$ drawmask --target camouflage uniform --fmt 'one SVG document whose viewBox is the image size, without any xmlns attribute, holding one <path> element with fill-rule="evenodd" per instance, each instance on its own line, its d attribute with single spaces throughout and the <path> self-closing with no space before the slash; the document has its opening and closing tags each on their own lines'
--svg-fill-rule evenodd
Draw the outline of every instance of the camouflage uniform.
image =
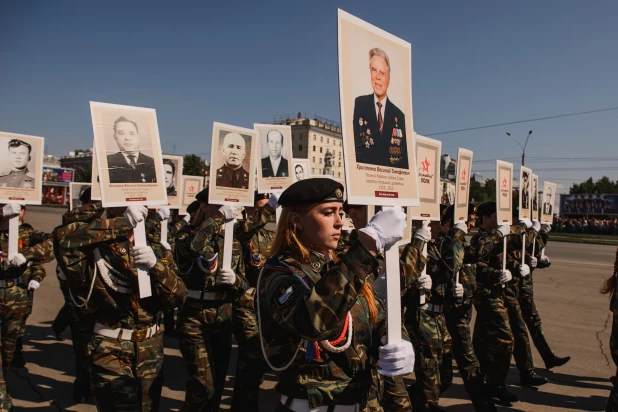
<svg viewBox="0 0 618 412">
<path fill-rule="evenodd" d="M 373 295 L 378 311 L 378 319 L 375 325 L 370 321 L 369 303 L 361 291 L 365 282 L 378 273 L 378 260 L 370 254 L 360 242 L 356 242 L 337 260 L 328 260 L 322 255 L 310 250 L 310 261 L 305 264 L 299 262 L 285 252 L 270 258 L 266 263 L 259 280 L 257 289 L 258 317 L 264 353 L 271 365 L 279 371 L 276 391 L 286 397 L 288 402 L 294 399 L 306 399 L 310 408 L 322 406 L 349 405 L 359 404 L 362 411 L 372 410 L 369 401 L 378 398 L 374 405 L 382 404 L 385 410 L 410 410 L 401 378 L 378 380 L 376 370 L 380 341 L 386 332 L 386 318 L 384 302 Z M 326 350 L 323 340 L 345 339 L 351 333 L 352 337 L 350 347 L 338 353 Z M 402 255 L 408 270 L 415 272 L 419 257 L 419 253 L 408 248 Z M 407 404 L 390 405 L 383 401 L 382 395 L 386 393 Z M 278 404 L 277 411 L 287 411 L 289 405 Z M 345 327 L 349 312 L 354 327 Z M 408 335 L 403 328 L 402 334 L 406 340 Z"/>
<path fill-rule="evenodd" d="M 225 218 L 221 212 L 216 212 L 213 216 L 206 218 L 199 226 L 187 225 L 180 230 L 175 240 L 175 251 L 181 275 L 185 281 L 189 290 L 189 297 L 178 314 L 177 331 L 181 352 L 190 377 L 186 385 L 185 403 L 182 409 L 187 411 L 202 410 L 218 410 L 224 388 L 232 347 L 232 302 L 238 299 L 249 287 L 243 275 L 244 267 L 240 242 L 235 238 L 233 244 L 231 268 L 236 275 L 236 282 L 233 286 L 216 285 L 215 281 L 220 267 L 220 259 L 223 254 Z"/>
<path fill-rule="evenodd" d="M 70 296 L 68 278 L 58 266 L 56 272 L 65 303 L 51 326 L 58 337 L 69 324 L 75 359 L 75 380 L 73 385 L 74 397 L 83 399 L 90 391 L 90 379 L 88 367 L 88 344 L 93 333 L 96 308 L 92 302 L 81 308 L 77 306 Z M 89 204 L 85 204 L 64 214 L 62 218 L 62 225 L 53 231 L 59 230 L 62 226 L 77 222 L 86 222 L 100 216 L 103 212 L 101 202 L 94 202 Z M 58 255 L 55 260 L 61 261 L 62 257 Z M 78 301 L 79 297 L 75 296 L 78 304 L 85 303 Z"/>
<path fill-rule="evenodd" d="M 534 344 L 545 363 L 554 358 L 555 356 L 546 339 L 543 332 L 541 319 L 536 307 L 534 300 L 533 281 L 533 273 L 537 270 L 531 267 L 531 272 L 529 276 L 520 280 L 519 301 L 522 315 Z M 542 269 L 541 262 L 541 251 L 546 246 L 547 240 L 547 233 L 543 231 L 536 235 L 535 257 L 538 259 L 538 269 Z M 534 229 L 529 229 L 527 236 L 535 236 Z M 533 253 L 531 244 L 528 248 L 528 253 Z"/>
<path fill-rule="evenodd" d="M 494 401 L 488 396 L 478 360 L 474 352 L 470 327 L 472 312 L 472 304 L 474 292 L 476 288 L 476 265 L 471 263 L 472 257 L 469 252 L 469 247 L 465 239 L 466 233 L 460 229 L 452 228 L 442 244 L 442 257 L 448 267 L 452 268 L 454 278 L 459 271 L 459 283 L 464 287 L 464 297 L 457 299 L 451 295 L 447 296 L 447 306 L 445 314 L 446 326 L 452 338 L 452 346 L 451 351 L 444 351 L 440 376 L 453 376 L 453 370 L 452 359 L 455 358 L 465 388 L 474 406 L 477 411 L 495 411 Z M 447 388 L 441 388 L 442 393 Z"/>
<path fill-rule="evenodd" d="M 473 339 L 474 350 L 482 370 L 486 375 L 487 384 L 503 387 L 509 370 L 513 349 L 513 337 L 505 304 L 505 292 L 499 280 L 502 269 L 503 239 L 501 233 L 497 230 L 491 233 L 480 227 L 478 231 L 471 240 L 470 247 L 472 261 L 476 263 L 476 277 L 477 285 L 474 295 L 474 304 L 477 314 L 474 330 Z M 507 255 L 507 269 L 513 272 L 515 263 L 509 255 Z"/>
<path fill-rule="evenodd" d="M 446 297 L 452 294 L 452 281 L 453 271 L 442 258 L 441 251 L 445 238 L 441 233 L 436 240 L 427 242 L 427 273 L 432 279 L 432 291 L 415 293 L 406 297 L 413 297 L 413 302 L 406 302 L 406 306 L 413 310 L 406 311 L 405 324 L 415 348 L 416 358 L 415 368 L 416 383 L 410 387 L 409 393 L 412 400 L 414 411 L 427 411 L 438 406 L 441 390 L 445 391 L 452 382 L 452 373 L 448 373 L 449 369 L 442 369 L 443 353 L 450 353 L 451 338 L 445 324 L 444 310 L 446 302 Z M 428 307 L 424 309 L 418 308 L 419 298 L 419 293 L 425 293 Z M 415 238 L 413 242 L 421 250 L 424 242 Z M 440 375 L 441 370 L 447 372 L 445 376 Z"/>
<path fill-rule="evenodd" d="M 514 349 L 513 353 L 520 375 L 534 370 L 534 366 L 528 334 L 522 313 L 519 303 L 519 287 L 520 283 L 523 278 L 518 271 L 522 261 L 522 235 L 527 232 L 525 226 L 521 225 L 511 226 L 511 234 L 507 236 L 508 248 L 508 254 L 514 262 L 514 267 L 518 268 L 512 272 L 513 278 L 506 286 L 505 297 L 505 306 L 508 312 L 511 329 L 514 341 Z M 527 235 L 526 240 L 527 244 L 531 244 L 534 239 L 531 235 Z"/>
<path fill-rule="evenodd" d="M 614 363 L 617 367 L 617 370 L 615 376 L 611 377 L 612 387 L 606 408 L 606 412 L 613 412 L 618 411 L 618 299 L 617 290 L 613 290 L 611 297 L 609 310 L 613 313 L 612 329 L 610 339 L 610 349 L 612 358 Z M 616 267 L 618 264 L 618 249 L 616 255 L 617 264 L 615 262 L 614 277 L 618 277 L 618 271 Z"/>
<path fill-rule="evenodd" d="M 99 410 L 110 411 L 158 410 L 162 386 L 163 346 L 161 331 L 159 324 L 160 312 L 180 305 L 186 297 L 186 289 L 177 272 L 171 253 L 159 244 L 150 243 L 157 258 L 156 265 L 149 270 L 152 292 L 152 296 L 141 300 L 138 296 L 137 270 L 130 252 L 132 244 L 129 240 L 132 234 L 132 229 L 123 217 L 107 219 L 93 219 L 88 222 L 74 222 L 56 229 L 54 233 L 55 255 L 61 257 L 57 264 L 65 275 L 71 292 L 78 302 L 92 300 L 96 309 L 95 315 L 96 323 L 89 345 L 91 388 Z M 91 297 L 89 291 L 93 287 Z"/>
<path fill-rule="evenodd" d="M 250 287 L 241 297 L 238 301 L 233 301 L 233 316 L 234 336 L 239 347 L 235 378 L 234 393 L 232 400 L 231 410 L 240 412 L 257 411 L 259 387 L 263 379 L 263 375 L 270 370 L 264 359 L 261 349 L 258 327 L 254 303 L 255 288 L 259 274 L 265 262 L 271 255 L 271 246 L 276 233 L 275 212 L 270 206 L 266 205 L 256 210 L 254 215 L 246 216 L 242 225 L 238 225 L 237 236 L 242 245 L 245 268 L 245 275 Z"/>
<path fill-rule="evenodd" d="M 0 260 L 0 316 L 1 358 L 2 364 L 0 380 L 0 411 L 8 410 L 13 406 L 10 396 L 7 392 L 5 380 L 14 355 L 18 338 L 23 336 L 25 328 L 25 320 L 31 309 L 30 302 L 30 294 L 26 287 L 30 280 L 42 281 L 45 275 L 43 265 L 53 259 L 51 235 L 34 230 L 29 224 L 20 224 L 19 229 L 18 251 L 27 259 L 27 263 L 19 267 L 9 265 L 7 257 L 9 236 L 8 230 L 0 230 L 1 251 Z"/>
</svg>

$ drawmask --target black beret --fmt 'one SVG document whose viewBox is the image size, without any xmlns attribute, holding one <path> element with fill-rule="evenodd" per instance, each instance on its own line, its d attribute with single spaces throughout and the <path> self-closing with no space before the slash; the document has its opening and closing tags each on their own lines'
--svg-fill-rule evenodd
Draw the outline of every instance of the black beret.
<svg viewBox="0 0 618 412">
<path fill-rule="evenodd" d="M 82 203 L 90 202 L 91 200 L 91 187 L 88 187 L 80 194 L 79 199 Z"/>
<path fill-rule="evenodd" d="M 187 207 L 187 213 L 191 214 L 189 213 L 197 212 L 200 206 L 200 202 L 196 201 L 195 201 L 188 205 Z"/>
<path fill-rule="evenodd" d="M 254 202 L 261 200 L 269 199 L 270 198 L 270 194 L 268 193 L 263 193 L 261 194 L 256 191 L 254 194 Z"/>
<path fill-rule="evenodd" d="M 481 204 L 477 209 L 476 215 L 480 218 L 483 216 L 490 216 L 497 211 L 496 205 L 496 201 L 491 201 Z"/>
<path fill-rule="evenodd" d="M 195 197 L 197 201 L 204 203 L 208 203 L 209 197 L 208 192 L 208 188 L 206 188 L 199 192 Z"/>
<path fill-rule="evenodd" d="M 444 224 L 451 222 L 451 224 L 454 220 L 454 206 L 452 205 L 447 206 L 449 207 L 445 207 L 441 215 L 441 223 Z"/>
<path fill-rule="evenodd" d="M 332 179 L 326 178 L 310 178 L 295 182 L 284 191 L 278 201 L 278 204 L 282 206 L 288 206 L 305 205 L 318 203 L 337 202 L 343 203 L 343 196 L 344 188 L 340 183 Z"/>
</svg>

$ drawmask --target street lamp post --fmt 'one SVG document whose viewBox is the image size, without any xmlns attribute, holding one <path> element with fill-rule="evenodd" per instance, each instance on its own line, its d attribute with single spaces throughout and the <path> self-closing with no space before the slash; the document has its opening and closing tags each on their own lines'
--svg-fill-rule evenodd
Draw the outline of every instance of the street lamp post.
<svg viewBox="0 0 618 412">
<path fill-rule="evenodd" d="M 506 135 L 514 139 L 517 143 L 522 149 L 522 166 L 526 165 L 525 164 L 525 151 L 529 138 L 532 133 L 532 131 L 531 129 L 528 133 L 527 137 L 523 146 L 522 145 L 517 139 L 508 132 L 506 132 Z"/>
</svg>

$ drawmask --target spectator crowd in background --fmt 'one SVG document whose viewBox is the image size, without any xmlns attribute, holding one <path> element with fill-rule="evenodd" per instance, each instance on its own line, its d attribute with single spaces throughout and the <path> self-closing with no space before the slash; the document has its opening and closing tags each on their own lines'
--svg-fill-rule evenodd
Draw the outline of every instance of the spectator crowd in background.
<svg viewBox="0 0 618 412">
<path fill-rule="evenodd" d="M 552 227 L 552 231 L 558 233 L 583 233 L 587 234 L 618 235 L 618 219 L 604 219 L 590 218 L 588 219 L 584 217 L 573 218 L 567 217 L 563 218 L 555 217 Z"/>
</svg>

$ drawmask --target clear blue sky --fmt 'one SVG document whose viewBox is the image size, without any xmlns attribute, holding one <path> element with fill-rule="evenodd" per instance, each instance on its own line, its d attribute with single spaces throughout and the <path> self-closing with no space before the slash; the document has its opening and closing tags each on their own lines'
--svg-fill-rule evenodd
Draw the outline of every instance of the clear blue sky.
<svg viewBox="0 0 618 412">
<path fill-rule="evenodd" d="M 69 150 L 91 147 L 92 131 L 88 100 L 156 108 L 164 152 L 171 153 L 174 142 L 178 154 L 209 152 L 213 120 L 246 127 L 281 114 L 303 112 L 339 120 L 336 9 L 341 8 L 412 43 L 413 53 L 413 102 L 415 130 L 421 134 L 618 106 L 618 24 L 618 2 L 612 0 L 494 1 L 357 1 L 226 1 L 12 1 L 0 0 L 0 130 L 45 136 L 50 154 L 65 155 Z M 606 175 L 618 180 L 618 110 L 595 114 L 442 135 L 445 153 L 455 154 L 458 146 L 474 150 L 475 160 L 512 158 L 517 166 L 521 150 L 504 132 L 523 138 L 530 128 L 534 131 L 527 149 L 528 165 L 534 169 L 563 167 L 592 168 L 609 170 L 539 171 L 540 178 L 568 186 L 571 182 Z M 531 159 L 543 157 L 612 157 L 614 161 L 545 162 Z M 494 162 L 475 163 L 474 170 L 494 170 Z"/>
</svg>

